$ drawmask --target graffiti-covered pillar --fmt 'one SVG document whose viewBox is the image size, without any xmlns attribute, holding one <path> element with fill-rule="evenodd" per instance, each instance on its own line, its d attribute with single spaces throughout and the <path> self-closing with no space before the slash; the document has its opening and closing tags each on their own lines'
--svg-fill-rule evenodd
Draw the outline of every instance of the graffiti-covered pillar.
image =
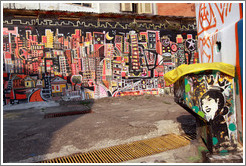
<svg viewBox="0 0 246 166">
<path fill-rule="evenodd" d="M 238 120 L 237 122 L 238 126 L 238 139 L 241 144 L 243 144 L 243 82 L 242 82 L 244 74 L 243 73 L 243 58 L 245 55 L 243 53 L 243 4 L 242 3 L 196 3 L 196 17 L 197 27 L 198 47 L 199 59 L 201 63 L 205 63 L 222 62 L 230 64 L 236 67 L 235 79 L 234 83 L 235 91 L 235 102 Z"/>
<path fill-rule="evenodd" d="M 175 101 L 182 106 L 187 110 L 193 114 L 198 120 L 200 129 L 200 135 L 207 147 L 210 152 L 215 154 L 236 151 L 237 149 L 237 124 L 235 102 L 234 87 L 234 83 L 235 69 L 233 65 L 222 63 L 206 63 L 202 64 L 182 65 L 174 70 L 164 75 L 164 77 L 171 83 L 175 82 L 174 85 L 174 93 Z"/>
</svg>

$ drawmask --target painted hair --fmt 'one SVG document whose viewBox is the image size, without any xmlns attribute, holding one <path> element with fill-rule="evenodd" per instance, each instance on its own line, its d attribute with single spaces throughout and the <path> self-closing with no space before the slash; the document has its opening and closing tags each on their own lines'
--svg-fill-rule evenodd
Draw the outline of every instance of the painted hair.
<svg viewBox="0 0 246 166">
<path fill-rule="evenodd" d="M 219 100 L 218 103 L 218 110 L 217 112 L 219 113 L 218 111 L 221 111 L 224 106 L 225 102 L 225 99 L 221 91 L 222 90 L 215 89 L 211 89 L 209 90 L 204 94 L 203 95 L 200 100 L 201 106 L 203 105 L 202 100 L 206 98 L 208 96 L 213 99 L 216 100 L 218 99 Z"/>
</svg>

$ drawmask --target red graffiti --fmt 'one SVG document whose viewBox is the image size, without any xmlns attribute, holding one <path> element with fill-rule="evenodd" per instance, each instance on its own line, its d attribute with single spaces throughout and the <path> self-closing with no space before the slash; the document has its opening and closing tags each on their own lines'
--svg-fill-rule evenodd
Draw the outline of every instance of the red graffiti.
<svg viewBox="0 0 246 166">
<path fill-rule="evenodd" d="M 200 4 L 199 10 L 198 23 L 198 36 L 205 31 L 206 31 L 212 28 L 216 27 L 217 23 L 217 21 L 212 8 L 211 4 L 208 4 L 208 9 L 205 3 L 201 3 L 203 4 Z M 201 26 L 201 30 L 200 28 Z"/>
<path fill-rule="evenodd" d="M 200 49 L 201 57 L 201 62 L 203 63 L 207 63 L 214 62 L 214 54 L 213 49 L 216 43 L 217 39 L 217 34 L 218 30 L 216 30 L 216 32 L 208 36 L 204 36 L 203 38 L 199 37 L 198 40 L 198 48 Z M 205 55 L 208 59 L 208 61 L 204 62 L 203 55 Z"/>
<path fill-rule="evenodd" d="M 231 11 L 231 5 L 233 4 L 229 3 L 220 3 L 219 5 L 215 3 L 215 5 L 217 9 L 222 22 L 223 24 L 224 22 L 224 17 L 228 15 L 228 13 L 232 12 Z"/>
</svg>

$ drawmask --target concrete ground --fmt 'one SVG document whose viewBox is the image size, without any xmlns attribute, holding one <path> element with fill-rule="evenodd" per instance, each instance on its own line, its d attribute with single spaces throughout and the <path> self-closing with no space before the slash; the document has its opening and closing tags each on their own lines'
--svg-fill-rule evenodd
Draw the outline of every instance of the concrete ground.
<svg viewBox="0 0 246 166">
<path fill-rule="evenodd" d="M 172 96 L 124 96 L 126 97 L 108 98 L 94 100 L 75 102 L 61 102 L 59 106 L 47 107 L 35 106 L 35 102 L 28 108 L 20 109 L 13 109 L 9 108 L 3 111 L 3 163 L 29 163 L 68 155 L 80 152 L 85 152 L 144 139 L 157 137 L 166 134 L 174 133 L 180 135 L 186 133 L 194 133 L 196 129 L 195 124 L 195 118 L 185 110 L 174 102 Z M 135 163 L 175 163 L 202 162 L 198 156 L 197 143 L 193 143 L 189 145 L 178 149 L 166 151 L 166 152 L 126 162 Z M 44 116 L 50 113 L 81 111 L 92 109 L 91 113 L 51 118 L 44 118 Z"/>
</svg>

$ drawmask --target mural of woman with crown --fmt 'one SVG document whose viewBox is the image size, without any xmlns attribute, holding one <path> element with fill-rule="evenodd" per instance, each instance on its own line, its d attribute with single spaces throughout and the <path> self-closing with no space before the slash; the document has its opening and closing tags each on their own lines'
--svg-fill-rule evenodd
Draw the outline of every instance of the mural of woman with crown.
<svg viewBox="0 0 246 166">
<path fill-rule="evenodd" d="M 230 138 L 233 136 L 232 135 L 229 129 L 228 119 L 231 118 L 231 114 L 229 110 L 231 106 L 231 105 L 228 101 L 228 99 L 232 98 L 231 95 L 231 82 L 229 82 L 227 78 L 226 78 L 220 74 L 217 73 L 215 77 L 212 75 L 204 76 L 203 78 L 205 86 L 206 91 L 205 92 L 200 98 L 199 102 L 200 104 L 200 109 L 204 114 L 204 119 L 210 124 L 211 128 L 212 139 L 212 143 L 214 146 L 214 148 L 220 151 L 223 149 L 226 149 L 233 144 L 233 140 L 232 138 L 230 142 Z"/>
<path fill-rule="evenodd" d="M 222 142 L 226 141 L 226 135 L 228 138 L 228 127 L 224 117 L 228 112 L 228 108 L 229 107 L 225 106 L 225 99 L 221 91 L 222 90 L 214 89 L 210 89 L 204 94 L 200 100 L 202 111 L 203 111 L 205 115 L 205 119 L 211 124 L 213 133 L 213 138 L 217 139 L 219 143 Z"/>
<path fill-rule="evenodd" d="M 205 143 L 211 152 L 219 153 L 231 151 L 234 151 L 236 148 L 237 130 L 235 108 L 235 102 L 233 96 L 235 89 L 233 88 L 234 82 L 233 77 L 226 74 L 217 70 L 208 70 L 186 75 L 181 79 L 175 83 L 174 93 L 176 102 L 188 110 L 190 110 L 198 116 L 201 121 L 199 121 L 198 128 L 202 139 Z"/>
</svg>

